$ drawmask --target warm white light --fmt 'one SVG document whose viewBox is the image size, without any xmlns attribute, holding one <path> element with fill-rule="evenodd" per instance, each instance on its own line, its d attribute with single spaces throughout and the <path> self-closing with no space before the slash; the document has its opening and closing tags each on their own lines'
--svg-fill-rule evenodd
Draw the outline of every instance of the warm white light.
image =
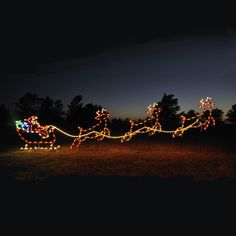
<svg viewBox="0 0 236 236">
<path fill-rule="evenodd" d="M 52 150 L 52 149 L 57 150 L 60 146 L 55 147 L 52 145 L 56 142 L 56 137 L 54 131 L 56 130 L 64 135 L 74 139 L 71 148 L 74 146 L 79 147 L 81 143 L 89 139 L 97 139 L 97 141 L 101 141 L 105 138 L 114 139 L 119 139 L 123 142 L 130 141 L 135 135 L 148 133 L 149 135 L 153 135 L 156 133 L 163 133 L 172 134 L 172 137 L 182 136 L 187 130 L 192 129 L 200 128 L 205 130 L 211 125 L 215 126 L 215 120 L 212 114 L 212 108 L 216 105 L 209 96 L 205 99 L 201 99 L 200 102 L 199 107 L 202 111 L 201 113 L 189 118 L 186 118 L 183 114 L 181 117 L 181 126 L 174 130 L 163 130 L 161 125 L 159 121 L 159 117 L 161 110 L 158 103 L 153 103 L 153 105 L 149 105 L 146 113 L 150 116 L 139 123 L 135 123 L 134 121 L 130 120 L 130 128 L 129 132 L 119 136 L 111 136 L 110 131 L 108 127 L 108 119 L 110 115 L 106 109 L 98 110 L 95 118 L 98 122 L 97 124 L 87 129 L 83 129 L 82 127 L 78 127 L 79 133 L 78 135 L 73 135 L 66 132 L 53 125 L 43 126 L 39 124 L 37 116 L 33 116 L 29 118 L 24 120 L 24 123 L 20 121 L 16 121 L 17 131 L 22 140 L 26 142 L 25 147 L 20 150 L 25 150 L 32 149 L 32 147 L 28 148 L 28 146 L 33 144 L 37 145 L 44 144 L 50 144 L 49 149 Z M 27 140 L 23 135 L 25 133 L 29 133 L 38 134 L 41 139 L 39 142 Z M 209 114 L 207 118 L 203 118 L 206 111 L 209 111 Z M 44 147 L 36 147 L 36 145 L 34 149 L 48 149 L 47 147 L 43 148 Z M 185 127 L 186 121 L 192 121 L 192 123 Z M 29 131 L 24 128 L 25 125 Z M 48 135 L 52 132 L 52 136 Z"/>
</svg>

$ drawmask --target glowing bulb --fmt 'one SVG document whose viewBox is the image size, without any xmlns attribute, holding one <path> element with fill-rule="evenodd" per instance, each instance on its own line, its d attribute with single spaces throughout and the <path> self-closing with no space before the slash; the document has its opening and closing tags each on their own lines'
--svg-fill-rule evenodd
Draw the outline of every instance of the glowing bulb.
<svg viewBox="0 0 236 236">
<path fill-rule="evenodd" d="M 108 127 L 108 119 L 110 115 L 105 108 L 97 111 L 95 119 L 99 122 L 97 124 L 87 129 L 83 129 L 82 127 L 78 127 L 79 133 L 78 135 L 73 135 L 66 132 L 53 125 L 43 126 L 39 124 L 37 116 L 33 116 L 23 121 L 15 121 L 17 132 L 22 140 L 26 143 L 24 148 L 21 148 L 21 150 L 25 149 L 26 150 L 33 148 L 27 146 L 33 144 L 37 145 L 44 144 L 49 144 L 49 148 L 45 147 L 37 148 L 35 145 L 34 149 L 46 149 L 55 150 L 61 147 L 60 146 L 52 147 L 56 140 L 55 131 L 62 133 L 64 135 L 74 139 L 74 140 L 70 148 L 74 146 L 79 147 L 81 144 L 83 142 L 90 139 L 97 139 L 97 141 L 101 141 L 105 138 L 114 139 L 119 139 L 123 142 L 130 141 L 135 135 L 148 133 L 150 135 L 157 133 L 167 133 L 172 134 L 173 137 L 182 136 L 187 130 L 195 128 L 200 128 L 206 130 L 211 124 L 215 126 L 215 120 L 212 114 L 212 109 L 215 104 L 209 96 L 205 99 L 201 99 L 200 102 L 199 107 L 202 111 L 201 113 L 197 113 L 194 117 L 187 118 L 183 115 L 181 115 L 181 126 L 174 130 L 163 130 L 161 125 L 159 121 L 159 117 L 161 110 L 158 103 L 153 103 L 153 105 L 149 105 L 146 113 L 150 116 L 145 119 L 137 123 L 131 120 L 130 121 L 130 131 L 122 135 L 118 136 L 112 136 Z M 29 135 L 27 136 L 26 134 L 36 134 L 40 137 L 40 141 L 31 141 Z M 208 108 L 209 112 L 210 111 L 207 119 L 204 118 L 204 115 Z M 185 124 L 187 120 L 193 122 L 187 126 Z"/>
</svg>

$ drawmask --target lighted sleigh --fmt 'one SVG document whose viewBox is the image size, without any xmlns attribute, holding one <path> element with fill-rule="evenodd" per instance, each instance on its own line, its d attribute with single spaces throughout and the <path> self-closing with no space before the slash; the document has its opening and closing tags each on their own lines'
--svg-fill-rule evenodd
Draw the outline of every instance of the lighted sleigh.
<svg viewBox="0 0 236 236">
<path fill-rule="evenodd" d="M 19 136 L 24 142 L 25 144 L 24 148 L 22 147 L 21 149 L 55 149 L 58 147 L 54 147 L 54 143 L 56 142 L 56 137 L 53 126 L 42 126 L 38 121 L 38 117 L 36 116 L 32 116 L 27 119 L 21 120 L 16 121 L 16 129 Z"/>
<path fill-rule="evenodd" d="M 199 107 L 201 112 L 191 117 L 181 116 L 181 123 L 175 130 L 164 130 L 159 120 L 159 116 L 162 111 L 161 105 L 157 103 L 149 106 L 146 112 L 149 117 L 145 119 L 137 123 L 137 122 L 130 120 L 130 130 L 122 135 L 116 136 L 111 135 L 108 125 L 108 120 L 110 115 L 106 109 L 103 109 L 96 112 L 96 116 L 97 124 L 87 129 L 84 129 L 79 126 L 79 134 L 74 135 L 66 132 L 53 125 L 49 125 L 43 126 L 39 124 L 37 116 L 32 116 L 29 118 L 22 121 L 16 121 L 16 128 L 19 135 L 26 145 L 23 149 L 44 149 L 42 148 L 51 149 L 57 149 L 58 147 L 53 146 L 56 140 L 55 130 L 66 136 L 74 139 L 71 148 L 75 147 L 79 148 L 79 147 L 83 141 L 94 139 L 101 142 L 104 138 L 113 139 L 119 139 L 123 142 L 130 141 L 135 136 L 139 134 L 148 134 L 151 136 L 157 133 L 162 133 L 171 134 L 173 138 L 182 136 L 187 130 L 200 128 L 202 130 L 206 130 L 210 125 L 215 126 L 215 120 L 213 116 L 212 110 L 215 105 L 211 98 L 207 97 L 206 99 L 201 99 Z"/>
</svg>

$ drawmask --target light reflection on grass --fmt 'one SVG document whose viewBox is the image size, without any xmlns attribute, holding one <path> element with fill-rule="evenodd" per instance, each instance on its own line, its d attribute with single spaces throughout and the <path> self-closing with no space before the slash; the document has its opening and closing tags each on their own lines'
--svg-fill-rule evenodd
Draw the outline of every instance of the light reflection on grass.
<svg viewBox="0 0 236 236">
<path fill-rule="evenodd" d="M 191 177 L 197 181 L 202 180 L 214 180 L 223 177 L 235 178 L 235 168 L 236 160 L 232 152 L 221 151 L 210 147 L 204 148 L 195 145 L 167 144 L 162 144 L 156 143 L 149 145 L 146 143 L 126 144 L 126 145 L 103 143 L 102 145 L 92 144 L 85 144 L 79 151 L 66 148 L 62 148 L 58 151 L 40 150 L 35 151 L 31 150 L 26 151 L 14 150 L 0 153 L 0 161 L 2 168 L 9 170 L 17 180 L 33 180 L 40 181 L 55 176 L 81 175 L 84 176 L 112 176 L 116 175 L 121 176 L 151 176 L 168 177 L 187 176 Z"/>
</svg>

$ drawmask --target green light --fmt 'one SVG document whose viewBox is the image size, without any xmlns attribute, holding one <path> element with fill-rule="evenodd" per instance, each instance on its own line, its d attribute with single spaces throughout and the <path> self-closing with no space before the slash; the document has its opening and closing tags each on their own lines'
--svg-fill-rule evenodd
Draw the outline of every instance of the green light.
<svg viewBox="0 0 236 236">
<path fill-rule="evenodd" d="M 17 128 L 18 128 L 22 127 L 22 123 L 23 124 L 20 120 L 16 121 L 15 120 L 15 124 Z"/>
</svg>

